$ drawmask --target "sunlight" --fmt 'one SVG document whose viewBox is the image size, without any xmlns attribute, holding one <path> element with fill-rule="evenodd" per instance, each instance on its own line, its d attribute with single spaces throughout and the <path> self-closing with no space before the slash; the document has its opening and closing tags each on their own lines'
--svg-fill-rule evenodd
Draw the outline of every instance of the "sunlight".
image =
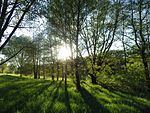
<svg viewBox="0 0 150 113">
<path fill-rule="evenodd" d="M 58 51 L 58 59 L 64 60 L 69 59 L 69 58 L 71 54 L 70 48 L 67 46 L 60 46 L 60 49 Z"/>
</svg>

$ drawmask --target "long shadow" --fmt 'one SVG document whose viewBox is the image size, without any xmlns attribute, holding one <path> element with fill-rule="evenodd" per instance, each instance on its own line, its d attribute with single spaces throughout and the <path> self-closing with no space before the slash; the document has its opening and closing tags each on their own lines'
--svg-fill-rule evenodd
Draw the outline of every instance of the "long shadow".
<svg viewBox="0 0 150 113">
<path fill-rule="evenodd" d="M 89 93 L 86 89 L 82 87 L 80 92 L 82 97 L 84 100 L 85 104 L 87 104 L 88 105 L 90 109 L 89 109 L 88 113 L 109 113 L 111 112 L 107 109 L 97 101 L 97 99 Z"/>
<path fill-rule="evenodd" d="M 58 85 L 53 89 L 54 92 L 53 95 L 51 102 L 47 110 L 46 109 L 46 113 L 53 113 L 54 112 L 53 109 L 52 109 L 55 102 L 58 96 L 58 92 L 62 82 L 61 80 Z M 50 96 L 52 96 L 52 93 L 50 93 Z M 55 90 L 56 87 L 56 91 L 54 91 Z"/>
<path fill-rule="evenodd" d="M 29 80 L 29 78 L 26 78 L 17 76 L 5 75 L 1 75 L 0 78 L 0 82 L 11 81 L 24 80 Z"/>
<path fill-rule="evenodd" d="M 116 94 L 114 95 L 120 96 L 116 98 L 118 98 L 120 102 L 124 103 L 125 105 L 132 106 L 138 109 L 143 113 L 149 113 L 150 109 L 150 107 L 146 105 L 143 104 L 145 103 L 140 102 L 133 98 L 134 97 L 138 97 L 138 96 L 130 94 L 130 93 L 123 92 L 119 91 L 113 90 L 107 87 L 102 85 L 103 88 L 109 91 L 111 91 L 111 93 L 107 92 L 105 92 L 104 93 L 113 98 L 114 96 L 110 93 Z M 96 90 L 97 91 L 103 92 L 102 90 L 98 88 L 94 88 L 93 92 L 94 91 L 96 94 Z M 86 83 L 83 84 L 85 84 L 89 87 L 92 88 L 94 87 L 92 87 Z M 131 100 L 133 101 L 130 101 Z"/>
<path fill-rule="evenodd" d="M 136 90 L 132 92 L 124 89 L 125 88 L 117 87 L 118 86 L 113 87 L 109 85 L 101 83 L 97 84 L 108 90 L 112 92 L 117 91 L 121 92 L 128 95 L 136 96 L 141 97 L 141 91 Z M 149 94 L 148 96 L 149 92 L 142 92 L 147 94 L 143 95 L 142 94 L 143 98 L 145 98 L 150 99 L 150 98 Z"/>
<path fill-rule="evenodd" d="M 69 96 L 67 88 L 67 84 L 65 84 L 65 104 L 67 109 L 67 113 L 72 113 L 72 111 L 70 105 Z"/>
<path fill-rule="evenodd" d="M 34 98 L 35 98 L 46 90 L 52 83 L 47 84 L 43 84 L 47 82 L 48 81 L 43 81 L 31 82 L 32 81 L 23 83 L 22 82 L 18 83 L 12 82 L 12 85 L 8 85 L 0 89 L 1 92 L 0 96 L 4 98 L 4 102 L 2 103 L 0 103 L 2 108 L 3 105 L 3 109 L 0 109 L 0 113 L 8 113 L 6 112 L 11 113 L 16 112 L 18 110 L 22 110 L 26 103 L 30 101 L 30 100 L 34 100 Z"/>
<path fill-rule="evenodd" d="M 124 93 L 116 91 L 113 92 L 113 93 L 121 97 L 121 101 L 125 104 L 130 105 L 128 106 L 133 106 L 138 109 L 143 113 L 149 113 L 150 109 L 150 107 L 146 105 L 143 103 L 141 102 L 143 101 L 138 101 L 134 98 L 132 97 L 138 97 L 136 96 L 130 95 L 132 96 L 130 96 Z M 128 101 L 131 100 L 132 100 L 132 102 Z M 133 102 L 134 102 L 134 103 L 133 104 Z"/>
<path fill-rule="evenodd" d="M 10 92 L 14 91 L 12 92 L 18 94 L 16 93 L 20 94 L 19 93 L 26 90 L 27 88 L 29 91 L 30 87 L 32 89 L 36 89 L 34 88 L 38 87 L 39 84 L 43 84 L 47 81 L 30 81 L 26 80 L 28 81 L 23 81 L 19 82 L 21 81 L 11 82 L 10 83 L 0 88 L 1 94 L 0 92 L 0 96 L 7 96 Z M 47 85 L 51 85 L 49 84 L 51 83 L 47 84 Z"/>
</svg>

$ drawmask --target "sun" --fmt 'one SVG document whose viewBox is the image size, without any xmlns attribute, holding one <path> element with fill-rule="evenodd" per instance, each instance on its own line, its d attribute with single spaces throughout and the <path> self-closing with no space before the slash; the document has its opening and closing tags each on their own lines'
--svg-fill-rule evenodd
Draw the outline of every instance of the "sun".
<svg viewBox="0 0 150 113">
<path fill-rule="evenodd" d="M 70 55 L 71 57 L 71 52 L 68 46 L 60 46 L 58 52 L 58 59 L 64 60 L 69 59 Z"/>
</svg>

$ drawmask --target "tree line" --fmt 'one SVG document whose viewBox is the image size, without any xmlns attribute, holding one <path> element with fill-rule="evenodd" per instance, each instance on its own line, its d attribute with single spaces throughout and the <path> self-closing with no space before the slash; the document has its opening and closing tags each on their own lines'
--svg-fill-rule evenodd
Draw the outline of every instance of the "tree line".
<svg viewBox="0 0 150 113">
<path fill-rule="evenodd" d="M 0 32 L 1 39 L 5 37 L 6 40 L 1 45 L 1 50 L 3 54 L 5 54 L 8 59 L 14 57 L 11 61 L 15 63 L 21 73 L 23 66 L 27 65 L 26 70 L 28 66 L 29 67 L 33 67 L 34 78 L 38 78 L 38 74 L 41 74 L 42 70 L 46 69 L 50 72 L 43 72 L 43 76 L 46 73 L 50 73 L 53 80 L 54 72 L 60 72 L 65 79 L 70 74 L 70 77 L 75 77 L 75 81 L 77 89 L 80 90 L 80 81 L 84 75 L 90 78 L 93 84 L 98 84 L 99 74 L 105 70 L 110 71 L 105 73 L 110 74 L 118 73 L 126 74 L 130 68 L 129 65 L 135 62 L 139 62 L 140 61 L 141 65 L 139 66 L 143 68 L 144 79 L 145 77 L 147 86 L 150 87 L 149 57 L 150 49 L 149 42 L 150 44 L 150 18 L 149 20 L 150 12 L 150 1 L 144 0 L 128 0 L 130 1 L 121 0 L 54 0 L 47 1 L 43 0 L 39 1 L 34 0 L 29 2 L 29 1 L 10 0 L 5 0 L 1 2 L 0 11 L 3 13 L 0 13 L 0 22 L 1 28 Z M 44 18 L 46 24 L 44 26 L 44 30 L 39 31 L 34 37 L 26 37 L 22 36 L 20 37 L 12 36 L 17 28 L 22 24 L 28 25 L 29 21 L 35 22 L 33 21 L 39 18 Z M 58 47 L 63 43 L 70 46 L 71 53 L 70 60 L 62 62 L 58 60 L 57 54 L 58 52 Z M 112 50 L 113 45 L 116 42 L 120 42 L 122 45 L 122 50 Z M 9 26 L 13 26 L 12 32 L 6 35 L 6 31 Z M 135 56 L 137 56 L 134 62 L 130 62 L 132 57 L 134 59 Z M 82 54 L 85 52 L 88 53 L 86 57 Z M 23 17 L 25 17 L 24 20 L 26 20 L 25 23 L 23 21 Z M 67 74 L 63 74 L 65 69 Z M 71 70 L 68 74 L 66 70 Z M 55 74 L 55 75 L 59 76 L 61 74 Z M 13 22 L 9 21 L 12 20 Z"/>
</svg>

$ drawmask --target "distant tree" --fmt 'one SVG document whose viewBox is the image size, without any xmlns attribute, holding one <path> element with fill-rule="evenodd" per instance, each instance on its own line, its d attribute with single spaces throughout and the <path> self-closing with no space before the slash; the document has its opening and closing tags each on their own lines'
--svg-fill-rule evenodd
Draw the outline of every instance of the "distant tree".
<svg viewBox="0 0 150 113">
<path fill-rule="evenodd" d="M 2 73 L 4 73 L 4 71 L 7 67 L 7 64 L 2 64 L 4 65 L 0 65 L 1 74 Z"/>
<path fill-rule="evenodd" d="M 32 42 L 31 43 L 30 37 L 21 36 L 19 37 L 13 36 L 12 38 L 2 51 L 2 53 L 6 56 L 4 57 L 8 58 L 13 54 L 20 50 L 20 48 L 23 48 L 22 51 L 19 52 L 11 61 L 12 61 L 11 63 L 15 64 L 18 68 L 20 70 L 20 74 L 22 77 L 23 72 L 23 68 L 25 64 L 31 61 L 29 54 L 29 52 L 30 46 Z"/>
<path fill-rule="evenodd" d="M 35 37 L 34 35 L 32 46 L 31 44 L 31 48 L 30 52 L 32 53 L 30 53 L 32 57 L 30 58 L 32 58 L 33 70 L 34 75 L 34 79 L 40 78 L 40 73 L 41 65 L 43 50 L 43 45 L 44 47 L 43 43 L 45 36 L 44 38 L 43 33 L 39 33 L 38 35 L 37 33 Z"/>
</svg>

